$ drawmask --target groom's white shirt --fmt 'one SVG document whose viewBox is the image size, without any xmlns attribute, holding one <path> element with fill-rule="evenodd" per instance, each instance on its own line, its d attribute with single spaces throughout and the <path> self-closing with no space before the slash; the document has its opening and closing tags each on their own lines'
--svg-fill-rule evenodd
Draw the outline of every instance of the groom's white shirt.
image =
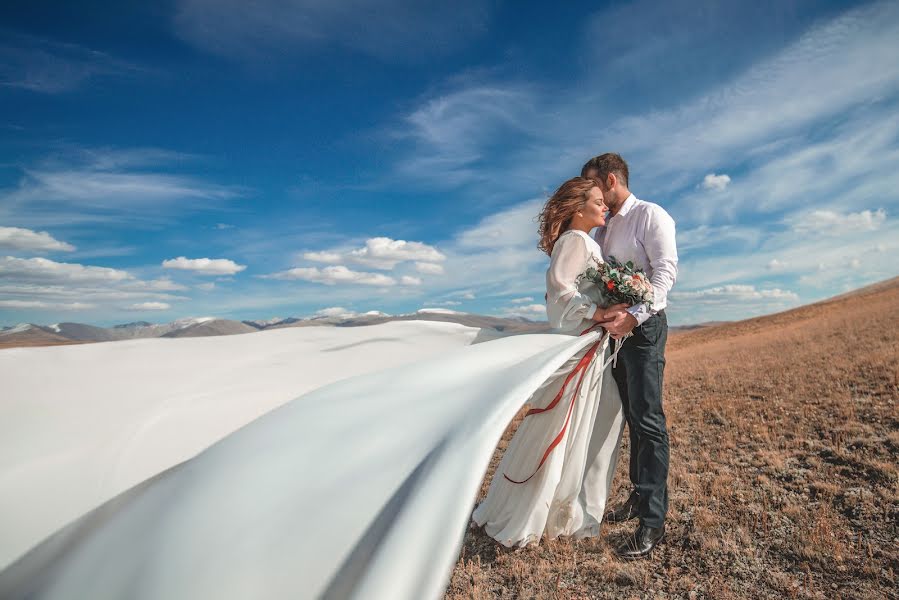
<svg viewBox="0 0 899 600">
<path fill-rule="evenodd" d="M 667 295 L 676 280 L 678 259 L 675 238 L 675 222 L 660 205 L 640 200 L 631 194 L 625 201 L 618 213 L 607 220 L 606 225 L 595 229 L 594 236 L 605 258 L 612 256 L 621 263 L 633 261 L 634 265 L 645 271 L 653 287 L 653 301 L 651 310 L 644 302 L 627 309 L 636 319 L 641 326 L 649 317 L 667 307 Z"/>
</svg>

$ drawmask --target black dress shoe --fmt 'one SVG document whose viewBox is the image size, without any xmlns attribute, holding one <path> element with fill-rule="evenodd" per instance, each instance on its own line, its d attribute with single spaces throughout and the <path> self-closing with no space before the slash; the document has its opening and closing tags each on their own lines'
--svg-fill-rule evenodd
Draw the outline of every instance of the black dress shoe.
<svg viewBox="0 0 899 600">
<path fill-rule="evenodd" d="M 633 536 L 615 550 L 616 555 L 620 558 L 625 559 L 638 559 L 648 556 L 651 552 L 662 540 L 664 536 L 665 530 L 664 524 L 659 528 L 653 528 L 641 524 L 636 531 Z"/>
<path fill-rule="evenodd" d="M 636 492 L 632 492 L 625 503 L 612 509 L 606 513 L 604 519 L 608 522 L 616 523 L 626 521 L 638 517 L 638 509 L 639 497 Z"/>
</svg>

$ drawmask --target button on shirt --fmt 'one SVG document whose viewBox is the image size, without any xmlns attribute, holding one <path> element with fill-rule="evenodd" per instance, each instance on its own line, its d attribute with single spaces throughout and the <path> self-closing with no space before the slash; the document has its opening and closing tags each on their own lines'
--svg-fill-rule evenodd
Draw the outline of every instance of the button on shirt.
<svg viewBox="0 0 899 600">
<path fill-rule="evenodd" d="M 633 262 L 635 267 L 643 269 L 653 286 L 653 301 L 650 309 L 645 302 L 626 309 L 637 319 L 638 325 L 642 325 L 648 318 L 667 307 L 667 295 L 676 280 L 678 259 L 675 238 L 675 222 L 660 205 L 640 200 L 631 194 L 624 202 L 617 214 L 608 218 L 605 225 L 596 229 L 594 236 L 606 258 L 613 257 L 620 263 Z"/>
</svg>

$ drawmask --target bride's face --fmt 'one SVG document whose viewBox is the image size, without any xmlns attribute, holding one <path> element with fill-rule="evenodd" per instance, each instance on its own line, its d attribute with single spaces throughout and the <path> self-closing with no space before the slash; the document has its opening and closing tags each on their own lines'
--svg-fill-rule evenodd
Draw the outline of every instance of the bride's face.
<svg viewBox="0 0 899 600">
<path fill-rule="evenodd" d="M 584 205 L 579 211 L 579 215 L 582 215 L 583 219 L 593 227 L 601 226 L 605 225 L 605 216 L 608 209 L 604 202 L 602 192 L 599 187 L 593 187 L 587 194 L 587 199 Z"/>
</svg>

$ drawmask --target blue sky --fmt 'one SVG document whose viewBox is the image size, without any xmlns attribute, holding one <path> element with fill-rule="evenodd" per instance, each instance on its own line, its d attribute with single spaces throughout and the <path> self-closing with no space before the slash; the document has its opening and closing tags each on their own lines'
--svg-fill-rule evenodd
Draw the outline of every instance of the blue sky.
<svg viewBox="0 0 899 600">
<path fill-rule="evenodd" d="M 536 249 L 536 215 L 548 195 L 595 153 L 619 151 L 630 163 L 632 192 L 664 206 L 677 221 L 681 273 L 670 297 L 670 320 L 676 324 L 741 318 L 790 308 L 897 275 L 899 170 L 899 7 L 895 2 L 665 2 L 569 3 L 485 2 L 177 0 L 144 7 L 122 2 L 28 2 L 0 11 L 0 324 L 76 321 L 104 325 L 211 315 L 240 320 L 377 310 L 395 314 L 430 306 L 485 314 L 542 317 L 543 276 L 548 259 Z"/>
</svg>

